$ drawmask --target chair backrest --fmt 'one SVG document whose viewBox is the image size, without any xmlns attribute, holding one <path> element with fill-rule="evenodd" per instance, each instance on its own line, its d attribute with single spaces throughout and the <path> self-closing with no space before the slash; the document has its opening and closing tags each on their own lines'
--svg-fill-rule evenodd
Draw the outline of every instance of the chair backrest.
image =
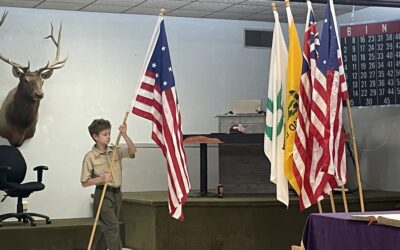
<svg viewBox="0 0 400 250">
<path fill-rule="evenodd" d="M 26 174 L 27 168 L 26 163 L 23 156 L 20 151 L 16 147 L 5 145 L 0 145 L 0 166 L 7 166 L 11 167 L 11 172 L 8 172 L 7 177 L 7 182 L 21 183 L 24 179 Z"/>
</svg>

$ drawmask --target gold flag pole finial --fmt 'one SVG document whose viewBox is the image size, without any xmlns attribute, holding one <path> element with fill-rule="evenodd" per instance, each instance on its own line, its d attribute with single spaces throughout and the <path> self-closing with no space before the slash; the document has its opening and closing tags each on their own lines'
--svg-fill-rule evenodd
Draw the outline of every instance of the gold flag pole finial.
<svg viewBox="0 0 400 250">
<path fill-rule="evenodd" d="M 285 0 L 285 6 L 288 7 L 290 6 L 290 4 L 289 0 Z"/>
<path fill-rule="evenodd" d="M 165 10 L 163 7 L 160 11 L 160 15 L 159 13 L 160 16 L 164 16 Z"/>
<path fill-rule="evenodd" d="M 272 10 L 275 11 L 276 11 L 276 2 L 274 1 L 272 1 L 271 6 L 272 6 Z"/>
</svg>

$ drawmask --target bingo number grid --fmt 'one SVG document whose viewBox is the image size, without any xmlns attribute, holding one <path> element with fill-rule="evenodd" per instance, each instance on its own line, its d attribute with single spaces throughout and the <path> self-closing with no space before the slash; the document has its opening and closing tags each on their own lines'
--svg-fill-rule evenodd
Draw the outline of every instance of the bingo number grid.
<svg viewBox="0 0 400 250">
<path fill-rule="evenodd" d="M 363 106 L 400 104 L 400 21 L 393 21 L 391 22 L 362 24 L 352 25 L 345 25 L 340 27 L 341 43 L 344 67 L 345 69 L 350 101 L 351 106 Z"/>
</svg>

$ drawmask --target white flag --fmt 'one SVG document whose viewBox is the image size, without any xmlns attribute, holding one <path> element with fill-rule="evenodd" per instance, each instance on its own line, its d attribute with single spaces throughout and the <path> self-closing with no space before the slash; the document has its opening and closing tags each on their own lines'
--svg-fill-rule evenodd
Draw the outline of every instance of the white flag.
<svg viewBox="0 0 400 250">
<path fill-rule="evenodd" d="M 268 94 L 266 108 L 266 123 L 264 139 L 264 151 L 271 163 L 271 170 L 270 181 L 276 184 L 277 199 L 287 206 L 289 205 L 288 181 L 284 171 L 284 102 L 283 93 L 285 93 L 284 84 L 282 83 L 286 83 L 288 53 L 285 41 L 282 32 L 277 11 L 273 11 L 275 19 L 275 23 L 274 30 L 271 53 L 270 67 L 268 89 Z"/>
</svg>

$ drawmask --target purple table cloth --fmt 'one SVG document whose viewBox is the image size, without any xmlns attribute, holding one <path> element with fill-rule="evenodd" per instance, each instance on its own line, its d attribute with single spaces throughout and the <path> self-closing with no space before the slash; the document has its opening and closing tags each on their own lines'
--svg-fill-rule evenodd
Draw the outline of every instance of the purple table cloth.
<svg viewBox="0 0 400 250">
<path fill-rule="evenodd" d="M 355 221 L 350 219 L 350 214 L 360 214 L 360 212 L 356 213 L 337 213 L 315 214 L 311 214 L 308 218 L 306 222 L 303 234 L 303 240 L 306 250 L 400 250 L 400 228 L 378 224 L 375 223 L 370 225 L 365 221 Z M 400 211 L 381 211 L 377 212 L 367 212 L 362 214 L 385 213 L 400 213 Z"/>
</svg>

